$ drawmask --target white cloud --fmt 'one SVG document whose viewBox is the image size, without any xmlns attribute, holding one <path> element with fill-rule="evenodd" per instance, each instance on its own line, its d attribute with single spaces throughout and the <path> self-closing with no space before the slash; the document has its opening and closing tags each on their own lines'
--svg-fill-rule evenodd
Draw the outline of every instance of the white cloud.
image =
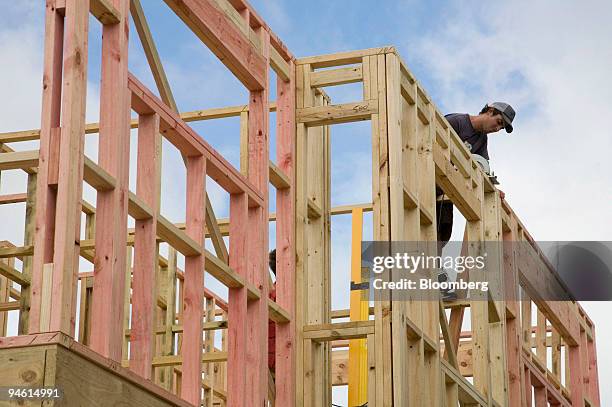
<svg viewBox="0 0 612 407">
<path fill-rule="evenodd" d="M 493 165 L 513 207 L 525 222 L 535 237 L 542 240 L 609 239 L 612 221 L 601 215 L 610 211 L 612 163 L 608 158 L 612 143 L 606 124 L 612 106 L 608 97 L 612 92 L 612 84 L 606 78 L 612 59 L 610 48 L 600 38 L 609 38 L 612 31 L 606 19 L 612 12 L 604 2 L 593 3 L 591 7 L 565 3 L 551 7 L 541 2 L 525 2 L 469 8 L 462 3 L 449 11 L 450 17 L 439 27 L 446 27 L 424 38 L 416 48 L 419 59 L 430 71 L 436 83 L 440 83 L 440 94 L 447 111 L 477 112 L 485 102 L 495 99 L 507 100 L 515 106 L 517 113 L 515 131 L 510 137 L 500 133 L 490 137 L 490 148 Z"/>
</svg>

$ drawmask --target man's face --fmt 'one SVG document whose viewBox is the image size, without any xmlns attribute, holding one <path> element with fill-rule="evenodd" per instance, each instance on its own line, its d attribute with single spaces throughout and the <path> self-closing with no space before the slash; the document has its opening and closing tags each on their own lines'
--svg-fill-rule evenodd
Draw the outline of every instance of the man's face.
<svg viewBox="0 0 612 407">
<path fill-rule="evenodd" d="M 488 134 L 490 133 L 494 133 L 504 128 L 505 124 L 501 114 L 493 111 L 490 111 L 485 114 L 485 119 L 483 124 L 483 128 L 484 132 Z"/>
</svg>

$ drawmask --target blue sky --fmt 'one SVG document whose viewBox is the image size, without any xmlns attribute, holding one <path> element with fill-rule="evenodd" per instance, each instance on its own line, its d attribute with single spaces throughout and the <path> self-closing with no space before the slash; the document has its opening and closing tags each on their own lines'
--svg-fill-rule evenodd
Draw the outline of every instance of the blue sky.
<svg viewBox="0 0 612 407">
<path fill-rule="evenodd" d="M 511 205 L 537 240 L 612 240 L 612 178 L 612 136 L 607 125 L 612 114 L 610 70 L 612 63 L 611 30 L 612 6 L 604 0 L 544 2 L 521 0 L 512 2 L 446 1 L 299 1 L 258 0 L 251 3 L 297 57 L 390 45 L 396 46 L 406 63 L 442 111 L 476 113 L 488 101 L 498 100 L 510 102 L 518 112 L 512 136 L 500 133 L 490 136 L 491 164 Z M 241 85 L 160 0 L 141 0 L 178 104 L 181 111 L 247 103 L 247 93 Z M 25 0 L 6 5 L 0 18 L 0 84 L 5 96 L 0 103 L 1 132 L 39 127 L 41 84 L 42 73 L 43 1 Z M 369 125 L 363 124 L 337 125 L 332 130 L 332 204 L 369 201 L 370 169 Z M 334 285 L 334 308 L 347 305 L 350 225 L 348 217 L 343 217 L 332 224 Z M 164 152 L 164 166 L 172 175 L 163 180 L 164 198 L 161 211 L 173 221 L 184 220 L 184 170 L 177 153 L 167 146 Z M 238 164 L 238 120 L 228 119 L 217 123 L 193 124 L 194 128 L 233 163 Z M 100 40 L 99 24 L 91 19 L 87 120 L 96 121 L 98 116 Z M 612 375 L 612 352 L 605 346 L 612 341 L 612 328 L 606 325 L 609 303 L 584 304 L 598 327 L 600 377 Z M 152 89 L 156 89 L 134 30 L 130 35 L 130 70 Z M 21 240 L 21 206 L 0 209 L 0 218 L 9 220 L 0 231 L 0 239 Z M 24 178 L 16 173 L 2 173 L 1 193 L 23 192 Z M 360 99 L 360 89 L 352 85 L 328 91 L 336 103 Z M 214 186 L 210 188 L 214 206 L 220 217 L 227 214 L 226 197 Z M 86 153 L 95 160 L 95 136 L 88 138 Z M 603 406 L 612 402 L 612 393 L 602 385 Z M 456 224 L 454 238 L 461 238 L 461 226 Z M 31 143 L 22 143 L 18 149 L 34 148 Z M 91 190 L 85 190 L 87 199 L 96 199 Z"/>
</svg>

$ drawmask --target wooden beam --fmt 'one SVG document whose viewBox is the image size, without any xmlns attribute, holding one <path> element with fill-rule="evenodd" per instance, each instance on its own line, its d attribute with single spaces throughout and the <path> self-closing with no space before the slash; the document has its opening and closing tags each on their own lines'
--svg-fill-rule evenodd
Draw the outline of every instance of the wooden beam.
<svg viewBox="0 0 612 407">
<path fill-rule="evenodd" d="M 137 169 L 137 192 L 142 198 L 142 204 L 151 207 L 146 217 L 142 216 L 136 218 L 134 241 L 134 261 L 132 283 L 132 318 L 130 347 L 130 369 L 146 379 L 151 379 L 151 367 L 155 349 L 153 343 L 154 312 L 155 306 L 154 299 L 157 295 L 157 264 L 158 249 L 156 240 L 157 216 L 160 204 L 161 176 L 161 161 L 162 141 L 159 132 L 159 116 L 154 114 L 147 116 L 141 115 L 139 119 Z"/>
<path fill-rule="evenodd" d="M 247 356 L 245 369 L 249 371 L 267 372 L 268 364 L 267 356 L 268 342 L 268 327 L 269 316 L 268 312 L 269 284 L 268 260 L 269 240 L 268 232 L 269 170 L 269 87 L 269 66 L 270 46 L 269 35 L 267 31 L 260 29 L 262 48 L 262 55 L 265 61 L 266 69 L 263 76 L 265 85 L 262 89 L 251 89 L 249 95 L 248 140 L 248 179 L 263 196 L 263 202 L 259 207 L 250 209 L 248 213 L 248 230 L 257 230 L 260 234 L 257 239 L 251 239 L 247 247 L 248 266 L 247 281 L 260 289 L 261 293 L 261 299 L 247 303 L 247 326 L 246 335 L 247 344 L 246 348 Z M 261 374 L 247 381 L 244 396 L 252 405 L 266 405 L 267 388 L 268 378 L 266 374 Z"/>
<path fill-rule="evenodd" d="M 354 322 L 308 325 L 304 326 L 304 338 L 320 342 L 340 340 L 341 339 L 354 339 L 365 338 L 370 334 L 374 334 L 374 321 L 354 321 Z"/>
<path fill-rule="evenodd" d="M 11 132 L 7 132 L 0 134 L 0 143 L 7 143 L 25 141 L 36 140 L 40 138 L 40 132 L 39 128 L 34 130 L 17 131 Z"/>
<path fill-rule="evenodd" d="M 444 158 L 440 147 L 434 144 L 433 149 L 433 156 L 436 168 L 436 182 L 452 200 L 454 204 L 468 221 L 476 221 L 480 219 L 480 203 L 472 191 L 468 190 L 466 186 L 463 178 L 457 171 L 451 163 Z"/>
<path fill-rule="evenodd" d="M 228 252 L 216 217 L 210 201 L 208 195 L 206 197 L 206 228 L 211 239 L 214 248 L 218 258 L 222 260 L 224 263 L 228 264 L 229 260 Z"/>
<path fill-rule="evenodd" d="M 382 47 L 380 48 L 373 48 L 355 51 L 342 52 L 316 56 L 300 58 L 296 60 L 296 65 L 302 65 L 309 64 L 313 69 L 330 67 L 353 64 L 359 63 L 367 56 L 374 56 L 383 54 L 394 51 L 394 47 Z"/>
<path fill-rule="evenodd" d="M 26 202 L 27 198 L 27 194 L 23 193 L 25 194 L 14 194 L 0 195 L 0 205 L 7 204 L 21 203 Z"/>
<path fill-rule="evenodd" d="M 186 256 L 194 256 L 200 254 L 202 250 L 201 246 L 187 235 L 186 233 L 178 228 L 166 218 L 161 215 L 158 216 L 157 233 L 161 239 L 166 242 Z"/>
<path fill-rule="evenodd" d="M 207 331 L 220 330 L 227 329 L 227 321 L 222 320 L 220 321 L 214 321 L 204 322 L 202 328 L 203 326 L 203 331 Z M 173 324 L 170 328 L 173 333 L 183 333 L 183 324 Z M 162 326 L 156 327 L 154 333 L 158 335 L 166 334 L 166 326 Z M 125 335 L 128 336 L 131 334 L 131 330 L 129 329 L 125 331 Z"/>
<path fill-rule="evenodd" d="M 30 245 L 19 247 L 11 246 L 13 247 L 0 247 L 0 258 L 6 258 L 15 257 L 20 258 L 24 256 L 32 256 L 34 253 L 34 246 Z"/>
<path fill-rule="evenodd" d="M 445 360 L 441 358 L 441 366 L 447 382 L 451 381 L 458 384 L 460 389 L 460 401 L 466 406 L 485 406 L 489 404 L 480 392 L 458 372 Z"/>
<path fill-rule="evenodd" d="M 288 323 L 291 319 L 289 313 L 285 310 L 278 304 L 274 301 L 268 298 L 268 306 L 270 319 L 275 322 L 281 324 Z"/>
<path fill-rule="evenodd" d="M 115 179 L 103 169 L 89 158 L 84 157 L 84 170 L 83 174 L 84 180 L 90 184 L 94 188 L 99 191 L 103 191 L 112 190 L 116 185 Z M 39 156 L 39 150 L 5 153 L 0 153 L 0 170 L 19 169 L 24 169 L 38 166 Z M 14 195 L 15 199 L 21 195 Z"/>
<path fill-rule="evenodd" d="M 31 282 L 29 278 L 25 275 L 11 266 L 0 261 L 0 275 L 1 275 L 18 284 L 22 286 L 29 286 Z"/>
<path fill-rule="evenodd" d="M 84 168 L 83 177 L 86 182 L 98 191 L 109 191 L 114 189 L 117 183 L 114 177 L 90 159 L 86 157 L 84 159 Z"/>
<path fill-rule="evenodd" d="M 55 228 L 53 232 L 53 247 L 48 247 L 48 242 L 41 244 L 35 239 L 34 245 L 43 252 L 38 262 L 34 258 L 33 275 L 40 274 L 43 278 L 48 275 L 51 279 L 49 287 L 52 291 L 49 307 L 41 305 L 41 311 L 49 311 L 48 324 L 33 328 L 30 322 L 30 332 L 60 331 L 70 336 L 74 336 L 74 316 L 76 312 L 76 291 L 75 268 L 78 264 L 80 221 L 80 202 L 82 197 L 84 144 L 83 139 L 85 120 L 87 79 L 89 7 L 81 1 L 66 0 L 66 15 L 64 23 L 63 82 L 61 97 L 61 127 L 53 131 L 56 137 L 60 135 L 58 144 L 51 147 L 52 162 L 57 160 L 49 171 L 49 184 L 57 184 L 57 193 L 55 199 Z M 32 296 L 36 296 L 37 285 L 33 283 Z M 36 221 L 37 226 L 45 222 L 44 218 Z M 52 260 L 43 258 L 52 252 Z M 46 208 L 49 202 L 44 201 L 40 203 Z M 42 162 L 45 162 L 45 154 L 41 154 Z M 49 186 L 36 187 L 38 191 Z M 42 293 L 46 292 L 43 280 Z M 36 308 L 37 304 L 33 301 L 32 308 Z M 51 212 L 45 215 L 51 217 Z M 43 231 L 37 230 L 37 235 Z"/>
<path fill-rule="evenodd" d="M 183 121 L 188 122 L 201 121 L 233 117 L 237 117 L 244 112 L 248 112 L 248 105 L 233 106 L 191 111 L 180 113 L 180 117 Z M 40 129 L 32 129 L 20 131 L 0 133 L 0 143 L 7 143 L 36 140 L 40 138 Z M 99 132 L 99 123 L 88 123 L 85 127 L 85 134 L 94 134 Z M 130 128 L 134 129 L 138 127 L 138 119 L 130 120 Z M 276 112 L 276 102 L 270 102 L 270 112 Z M 1 152 L 12 152 L 8 146 L 2 146 Z"/>
<path fill-rule="evenodd" d="M 523 243 L 517 245 L 516 263 L 519 271 L 521 285 L 529 295 L 538 308 L 562 335 L 564 340 L 571 346 L 576 346 L 580 341 L 580 325 L 572 303 L 567 301 L 546 301 L 541 298 L 554 298 L 552 292 L 554 286 L 559 284 L 553 270 L 549 269 L 548 267 L 526 241 L 521 242 Z"/>
<path fill-rule="evenodd" d="M 4 153 L 0 153 L 0 171 L 10 170 L 17 169 L 24 169 L 38 166 L 39 152 L 38 150 L 33 150 L 31 151 L 24 151 Z"/>
<path fill-rule="evenodd" d="M 156 211 L 150 207 L 141 199 L 137 195 L 130 191 L 128 195 L 128 214 L 136 220 L 145 220 L 153 218 L 155 214 L 156 216 Z"/>
<path fill-rule="evenodd" d="M 235 25 L 231 23 L 221 9 L 217 8 L 212 0 L 163 0 L 173 10 L 194 33 L 226 66 L 249 90 L 258 90 L 267 87 L 265 80 L 268 66 L 266 61 L 249 40 Z"/>
<path fill-rule="evenodd" d="M 229 352 L 227 365 L 228 369 L 227 382 L 227 388 L 233 389 L 228 394 L 228 406 L 245 406 L 243 396 L 246 391 L 246 359 L 247 337 L 246 333 L 247 325 L 247 296 L 246 287 L 230 287 L 228 297 L 228 347 L 232 350 L 238 350 Z M 230 195 L 230 253 L 229 264 L 243 280 L 247 276 L 247 262 L 248 244 L 247 234 L 248 222 L 248 209 L 246 193 Z"/>
<path fill-rule="evenodd" d="M 362 65 L 358 66 L 344 68 L 340 68 L 313 72 L 311 76 L 311 87 L 318 87 L 335 86 L 363 81 Z"/>
<path fill-rule="evenodd" d="M 117 24 L 120 22 L 121 18 L 120 12 L 117 10 L 109 0 L 90 0 L 90 11 L 103 25 L 112 24 Z"/>
<path fill-rule="evenodd" d="M 242 276 L 233 270 L 233 268 L 223 262 L 206 249 L 205 252 L 205 270 L 222 283 L 229 288 L 240 288 L 246 286 L 245 280 Z M 231 239 L 231 232 L 230 237 Z"/>
<path fill-rule="evenodd" d="M 42 105 L 39 158 L 47 164 L 39 168 L 25 169 L 30 174 L 37 173 L 36 192 L 37 207 L 45 210 L 36 210 L 34 216 L 35 229 L 33 243 L 28 242 L 27 246 L 32 247 L 36 244 L 37 252 L 32 261 L 32 285 L 31 290 L 29 320 L 26 329 L 29 333 L 41 332 L 40 318 L 41 308 L 41 296 L 44 264 L 53 261 L 53 243 L 54 235 L 53 214 L 56 200 L 56 196 L 53 192 L 55 182 L 53 174 L 57 164 L 57 149 L 59 142 L 59 131 L 61 114 L 64 42 L 65 26 L 65 19 L 52 3 L 47 3 L 45 10 L 45 28 L 44 51 Z M 11 149 L 7 146 L 0 144 L 0 150 L 5 151 Z M 80 86 L 78 81 L 74 85 Z"/>
<path fill-rule="evenodd" d="M 161 367 L 168 366 L 183 365 L 182 370 L 185 371 L 185 358 L 181 355 L 174 355 L 170 356 L 158 356 L 154 358 L 152 363 L 153 367 Z M 227 360 L 228 356 L 228 352 L 223 352 L 215 351 L 217 352 L 202 353 L 201 362 L 202 363 L 222 362 Z M 183 372 L 182 376 L 184 382 L 185 373 Z M 198 383 L 198 387 L 201 385 Z"/>
<path fill-rule="evenodd" d="M 159 91 L 160 96 L 163 101 L 175 111 L 178 111 L 176 103 L 169 84 L 149 27 L 140 0 L 130 0 L 130 11 L 137 32 L 152 73 L 155 82 Z"/>
<path fill-rule="evenodd" d="M 296 150 L 295 139 L 296 135 L 295 108 L 296 98 L 295 67 L 292 60 L 289 64 L 289 82 L 283 81 L 280 75 L 277 79 L 276 154 L 276 161 L 280 170 L 288 177 L 290 187 L 276 191 L 276 206 L 277 210 L 276 227 L 276 302 L 288 312 L 291 320 L 286 324 L 280 324 L 276 326 L 275 395 L 275 406 L 290 405 L 295 404 L 296 378 L 296 314 L 295 309 L 296 305 L 295 230 L 295 168 Z M 271 64 L 274 57 L 274 47 L 271 47 Z"/>
<path fill-rule="evenodd" d="M 442 302 L 439 302 L 439 312 L 440 324 L 445 346 L 444 356 L 455 369 L 459 370 L 457 359 L 456 349 L 451 336 L 450 329 L 444 308 Z"/>
<path fill-rule="evenodd" d="M 187 205 L 186 234 L 200 249 L 195 255 L 186 255 L 185 260 L 184 295 L 183 294 L 182 315 L 184 328 L 182 345 L 183 371 L 181 382 L 181 394 L 182 398 L 199 407 L 201 400 L 201 389 L 202 367 L 201 363 L 203 348 L 202 328 L 203 320 L 204 286 L 204 267 L 207 262 L 202 254 L 204 243 L 204 229 L 206 214 L 206 160 L 204 156 L 195 156 L 186 158 L 187 180 L 186 184 L 187 194 L 186 201 Z"/>
<path fill-rule="evenodd" d="M 306 107 L 297 109 L 297 122 L 306 124 L 308 126 L 318 126 L 369 120 L 372 114 L 378 113 L 378 103 L 374 100 L 360 102 L 332 105 L 312 107 Z"/>
<path fill-rule="evenodd" d="M 291 75 L 290 68 L 289 64 L 285 60 L 272 45 L 270 48 L 270 64 L 280 79 L 285 82 L 289 82 Z"/>
<path fill-rule="evenodd" d="M 269 163 L 269 179 L 271 184 L 278 190 L 289 188 L 291 186 L 289 178 L 284 174 L 284 172 L 271 161 Z"/>
<path fill-rule="evenodd" d="M 322 217 L 323 215 L 322 210 L 319 205 L 310 198 L 309 197 L 307 204 L 308 218 L 311 219 L 318 219 Z"/>
<path fill-rule="evenodd" d="M 124 304 L 126 277 L 127 247 L 126 243 L 128 212 L 130 145 L 130 134 L 129 130 L 130 116 L 128 74 L 129 0 L 112 0 L 119 11 L 118 24 L 105 24 L 102 29 L 102 45 L 100 91 L 100 129 L 98 141 L 98 176 L 105 172 L 116 181 L 115 187 L 98 190 L 96 204 L 97 211 L 96 215 L 94 269 L 95 277 L 93 282 L 92 307 L 91 341 L 90 345 L 92 349 L 116 362 L 121 361 L 123 345 Z M 78 137 L 83 140 L 84 127 Z"/>
<path fill-rule="evenodd" d="M 27 187 L 27 199 L 25 207 L 25 221 L 23 242 L 27 245 L 33 245 L 34 235 L 36 229 L 35 218 L 37 202 L 37 174 L 28 174 Z M 28 333 L 29 319 L 31 304 L 31 284 L 28 286 L 21 286 L 19 294 L 20 298 L 19 322 L 17 331 L 18 335 L 23 335 Z M 22 258 L 22 274 L 29 279 L 32 280 L 32 264 L 33 260 L 31 256 Z"/>
<path fill-rule="evenodd" d="M 10 311 L 19 310 L 20 308 L 20 302 L 18 301 L 12 301 L 8 302 L 4 302 L 0 303 L 0 312 L 6 312 Z"/>
</svg>

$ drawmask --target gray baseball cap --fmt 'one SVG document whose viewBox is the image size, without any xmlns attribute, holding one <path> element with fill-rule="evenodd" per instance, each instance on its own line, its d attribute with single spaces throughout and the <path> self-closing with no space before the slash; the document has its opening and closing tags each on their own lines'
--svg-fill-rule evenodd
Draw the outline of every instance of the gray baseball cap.
<svg viewBox="0 0 612 407">
<path fill-rule="evenodd" d="M 512 106 L 504 102 L 493 102 L 485 105 L 485 106 L 482 110 L 482 112 L 486 111 L 489 108 L 494 108 L 500 112 L 505 123 L 505 129 L 507 133 L 511 133 L 513 130 L 512 122 L 515 117 L 515 111 Z"/>
</svg>

